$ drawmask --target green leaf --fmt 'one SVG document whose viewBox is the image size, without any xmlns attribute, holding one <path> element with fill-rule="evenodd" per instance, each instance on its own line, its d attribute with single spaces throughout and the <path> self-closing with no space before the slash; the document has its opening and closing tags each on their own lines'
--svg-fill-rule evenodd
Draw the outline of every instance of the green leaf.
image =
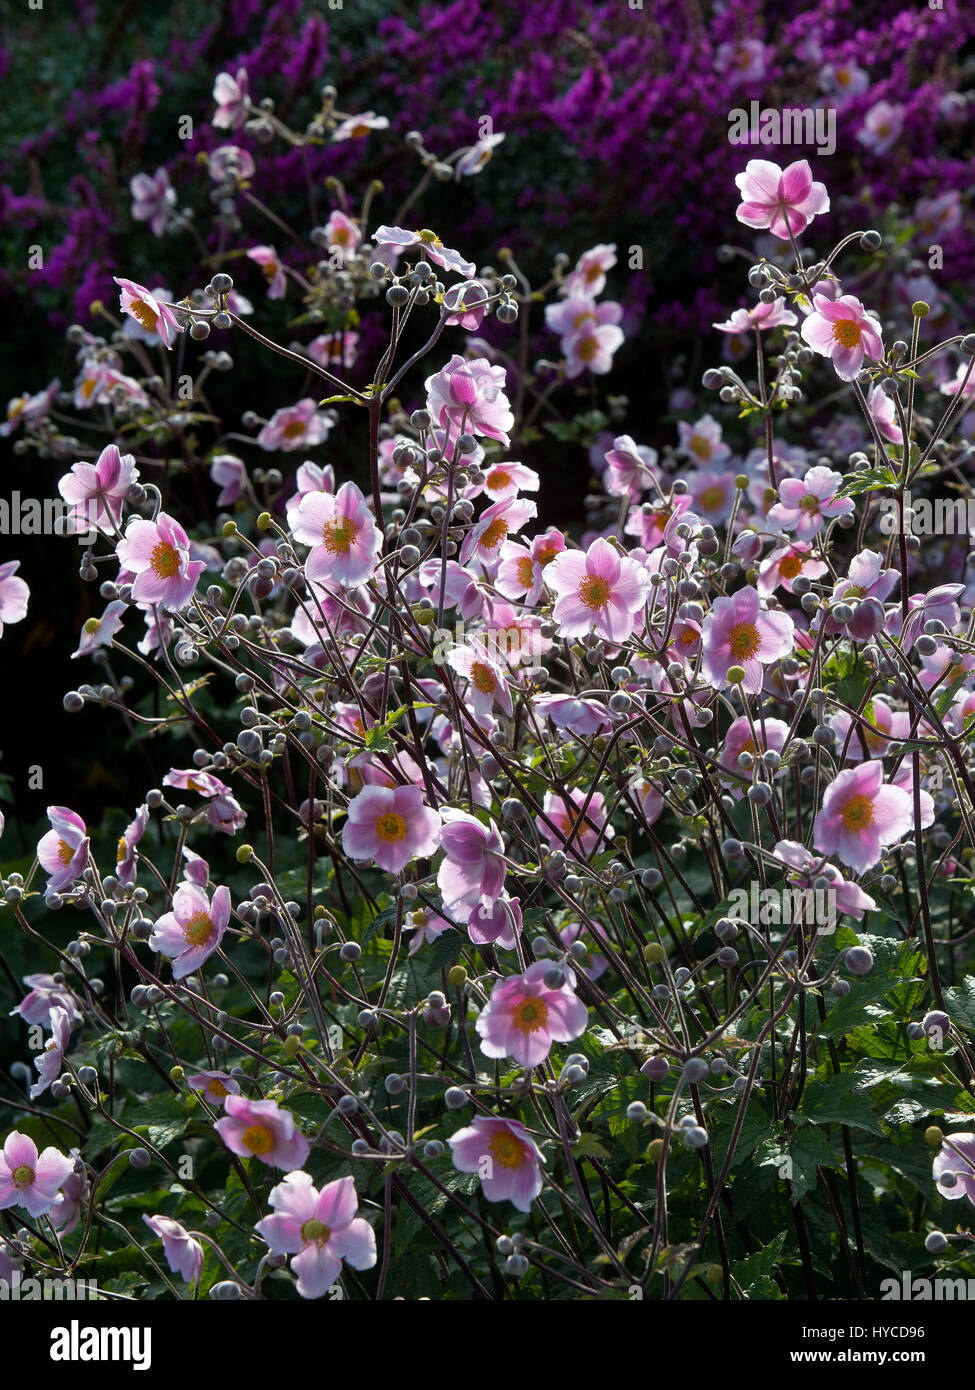
<svg viewBox="0 0 975 1390">
<path fill-rule="evenodd" d="M 746 1297 L 751 1297 L 757 1286 L 764 1283 L 773 1272 L 778 1264 L 786 1239 L 785 1232 L 780 1232 L 763 1248 L 742 1260 L 735 1263 L 732 1270 L 733 1275 Z M 777 1291 L 773 1297 L 782 1297 L 781 1292 Z"/>
<path fill-rule="evenodd" d="M 850 1072 L 835 1076 L 828 1080 L 814 1081 L 807 1085 L 802 1095 L 801 1116 L 813 1124 L 840 1123 L 881 1136 L 885 1134 L 866 1096 L 854 1092 L 856 1078 Z"/>
</svg>

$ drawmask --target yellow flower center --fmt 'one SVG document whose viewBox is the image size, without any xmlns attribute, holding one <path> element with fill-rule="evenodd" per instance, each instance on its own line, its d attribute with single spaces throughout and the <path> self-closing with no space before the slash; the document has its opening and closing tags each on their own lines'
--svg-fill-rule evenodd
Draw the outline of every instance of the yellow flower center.
<svg viewBox="0 0 975 1390">
<path fill-rule="evenodd" d="M 784 558 L 779 565 L 780 574 L 782 577 L 790 580 L 796 577 L 801 571 L 803 564 L 801 557 L 793 553 Z"/>
<path fill-rule="evenodd" d="M 263 1124 L 256 1124 L 247 1127 L 242 1133 L 241 1138 L 242 1143 L 249 1152 L 257 1156 L 263 1156 L 269 1153 L 274 1146 L 275 1142 L 274 1136 L 270 1128 Z"/>
<path fill-rule="evenodd" d="M 484 694 L 492 694 L 496 688 L 496 680 L 494 674 L 489 666 L 482 662 L 474 661 L 471 667 L 471 680 L 477 690 Z"/>
<path fill-rule="evenodd" d="M 834 341 L 844 348 L 849 349 L 857 347 L 861 340 L 861 329 L 853 319 L 841 319 L 834 322 L 832 330 Z"/>
<path fill-rule="evenodd" d="M 303 1224 L 300 1230 L 302 1241 L 326 1244 L 330 1237 L 330 1228 L 323 1223 L 316 1219 L 311 1219 Z"/>
<path fill-rule="evenodd" d="M 706 438 L 699 436 L 693 436 L 689 442 L 690 451 L 700 458 L 706 458 L 710 457 L 711 451 L 711 444 Z"/>
<path fill-rule="evenodd" d="M 208 1097 L 218 1099 L 224 1099 L 229 1093 L 228 1088 L 221 1080 L 214 1078 L 208 1082 L 206 1089 Z"/>
<path fill-rule="evenodd" d="M 820 505 L 820 499 L 813 494 L 808 494 L 800 501 L 799 506 L 801 510 L 811 513 L 818 512 Z"/>
<path fill-rule="evenodd" d="M 116 858 L 118 863 L 120 863 L 127 857 L 128 851 L 126 840 L 123 835 L 118 841 Z"/>
<path fill-rule="evenodd" d="M 97 382 L 97 377 L 91 377 L 82 382 L 80 390 L 84 399 L 90 398 L 96 388 Z"/>
<path fill-rule="evenodd" d="M 487 550 L 495 550 L 507 536 L 509 528 L 507 522 L 497 516 L 487 527 L 480 540 L 480 548 Z"/>
<path fill-rule="evenodd" d="M 306 431 L 306 423 L 302 420 L 294 420 L 285 426 L 283 432 L 283 437 L 287 439 L 295 439 L 303 436 Z"/>
<path fill-rule="evenodd" d="M 606 606 L 610 598 L 611 588 L 609 580 L 599 576 L 590 574 L 585 576 L 579 585 L 578 598 L 585 606 L 595 611 Z"/>
<path fill-rule="evenodd" d="M 739 660 L 747 660 L 753 657 L 761 647 L 761 638 L 754 624 L 744 622 L 738 624 L 732 629 L 729 640 L 730 653 Z"/>
<path fill-rule="evenodd" d="M 205 911 L 199 911 L 191 916 L 183 927 L 183 934 L 187 944 L 193 947 L 201 947 L 207 943 L 214 930 L 212 920 Z"/>
<path fill-rule="evenodd" d="M 414 234 L 422 241 L 427 244 L 437 246 L 442 245 L 440 238 L 431 229 L 422 229 Z"/>
<path fill-rule="evenodd" d="M 539 550 L 536 557 L 538 562 L 543 568 L 549 564 L 560 553 L 560 549 L 554 546 L 550 546 Z"/>
<path fill-rule="evenodd" d="M 175 547 L 166 541 L 159 541 L 154 548 L 151 556 L 150 565 L 154 573 L 161 578 L 170 579 L 175 576 L 179 568 L 179 554 Z"/>
<path fill-rule="evenodd" d="M 590 336 L 582 340 L 577 347 L 576 351 L 579 358 L 586 362 L 592 361 L 598 351 L 598 340 L 594 337 Z"/>
<path fill-rule="evenodd" d="M 375 824 L 375 833 L 382 842 L 388 844 L 397 842 L 405 838 L 407 831 L 405 819 L 399 814 L 395 812 L 386 812 L 378 818 Z"/>
<path fill-rule="evenodd" d="M 157 327 L 159 316 L 148 304 L 141 300 L 134 299 L 129 306 L 129 311 L 143 327 L 146 331 L 155 332 Z"/>
<path fill-rule="evenodd" d="M 330 522 L 325 524 L 323 528 L 323 541 L 326 549 L 332 553 L 348 554 L 359 530 L 352 520 L 345 519 L 340 522 Z"/>
<path fill-rule="evenodd" d="M 500 491 L 509 486 L 511 479 L 509 472 L 502 470 L 492 474 L 488 479 L 486 483 L 486 491 L 491 492 Z"/>
<path fill-rule="evenodd" d="M 845 828 L 849 831 L 857 833 L 867 828 L 874 822 L 874 804 L 872 799 L 863 795 L 856 795 L 847 802 L 842 811 L 842 820 Z"/>
<path fill-rule="evenodd" d="M 523 556 L 517 561 L 516 570 L 519 582 L 526 587 L 530 587 L 533 581 L 534 575 L 534 569 L 533 562 L 530 556 Z"/>
<path fill-rule="evenodd" d="M 59 839 L 58 844 L 58 858 L 61 864 L 66 866 L 70 864 L 74 854 L 74 850 L 72 846 L 63 839 Z"/>
<path fill-rule="evenodd" d="M 278 271 L 279 266 L 276 261 L 271 260 L 265 263 L 263 267 L 263 272 L 266 278 L 269 282 L 273 281 Z"/>
<path fill-rule="evenodd" d="M 715 508 L 721 506 L 723 499 L 723 493 L 721 488 L 717 485 L 713 485 L 703 490 L 699 496 L 699 505 L 704 508 Z"/>
<path fill-rule="evenodd" d="M 22 1189 L 32 1185 L 35 1179 L 35 1170 L 28 1165 L 21 1165 L 14 1169 L 11 1175 L 15 1187 Z"/>
<path fill-rule="evenodd" d="M 514 1027 L 526 1034 L 531 1034 L 544 1027 L 547 1022 L 549 1011 L 548 1007 L 544 1000 L 534 997 L 526 998 L 516 1006 L 512 1014 L 512 1022 Z"/>
<path fill-rule="evenodd" d="M 515 1136 L 508 1131 L 501 1130 L 495 1133 L 488 1142 L 488 1149 L 493 1159 L 502 1167 L 510 1170 L 520 1167 L 526 1157 L 526 1146 Z"/>
</svg>

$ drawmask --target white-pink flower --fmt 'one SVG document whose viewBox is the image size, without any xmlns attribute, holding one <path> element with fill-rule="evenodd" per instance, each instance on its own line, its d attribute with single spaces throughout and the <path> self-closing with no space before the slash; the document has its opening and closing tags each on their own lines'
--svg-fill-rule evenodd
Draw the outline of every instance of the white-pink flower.
<svg viewBox="0 0 975 1390">
<path fill-rule="evenodd" d="M 857 134 L 857 139 L 874 154 L 883 154 L 891 148 L 901 134 L 904 122 L 905 107 L 882 100 L 872 106 L 866 114 L 863 127 Z"/>
<path fill-rule="evenodd" d="M 439 845 L 441 823 L 439 814 L 424 802 L 422 789 L 417 786 L 399 786 L 394 788 L 378 785 L 365 786 L 350 802 L 342 839 L 344 851 L 354 860 L 371 860 L 390 873 L 399 874 L 412 859 L 431 856 Z"/>
<path fill-rule="evenodd" d="M 878 361 L 883 356 L 882 332 L 880 323 L 865 310 L 860 301 L 852 295 L 845 295 L 833 300 L 822 294 L 813 294 L 814 311 L 805 318 L 800 331 L 804 340 L 818 354 L 831 358 L 834 368 L 841 380 L 852 381 L 859 373 L 865 357 Z"/>
<path fill-rule="evenodd" d="M 417 250 L 426 259 L 448 270 L 452 270 L 470 279 L 475 275 L 476 268 L 474 263 L 467 261 L 455 250 L 445 247 L 436 233 L 429 229 L 412 230 L 384 225 L 378 228 L 373 236 L 376 247 L 376 258 L 385 263 L 409 250 Z"/>
<path fill-rule="evenodd" d="M 742 201 L 736 211 L 736 218 L 751 228 L 768 230 L 776 237 L 786 240 L 801 233 L 816 215 L 829 211 L 830 201 L 824 183 L 814 182 L 807 160 L 796 161 L 785 169 L 770 161 L 756 159 L 748 162 L 744 171 L 736 176 L 735 181 L 742 195 Z"/>
<path fill-rule="evenodd" d="M 27 583 L 16 575 L 20 562 L 16 560 L 0 563 L 0 636 L 3 636 L 4 624 L 22 621 L 26 615 L 30 591 Z"/>
<path fill-rule="evenodd" d="M 183 330 L 172 310 L 158 300 L 150 290 L 134 281 L 121 277 L 113 277 L 115 282 L 120 288 L 120 305 L 122 312 L 129 315 L 148 333 L 155 333 L 166 348 L 170 349 L 177 334 Z"/>
<path fill-rule="evenodd" d="M 310 582 L 335 582 L 350 589 L 372 578 L 383 543 L 383 535 L 363 494 L 356 484 L 347 480 L 334 495 L 326 492 L 309 492 L 303 496 L 292 521 L 292 534 L 297 541 L 313 547 L 306 563 L 306 575 Z"/>
<path fill-rule="evenodd" d="M 176 206 L 177 198 L 175 190 L 171 187 L 166 167 L 160 167 L 154 175 L 139 172 L 130 180 L 130 190 L 133 200 L 131 212 L 135 220 L 148 222 L 154 235 L 161 237 L 165 230 L 172 208 Z"/>
<path fill-rule="evenodd" d="M 222 72 L 216 77 L 212 94 L 218 108 L 211 123 L 216 127 L 236 130 L 241 128 L 247 121 L 249 112 L 249 81 L 246 69 L 238 68 L 235 78 L 226 72 Z"/>
<path fill-rule="evenodd" d="M 135 574 L 132 590 L 133 601 L 141 606 L 159 605 L 168 611 L 177 612 L 188 603 L 206 566 L 204 560 L 190 560 L 189 540 L 183 528 L 168 514 L 161 512 L 154 522 L 139 518 L 129 521 L 124 537 L 115 547 L 121 567 Z"/>
<path fill-rule="evenodd" d="M 85 824 L 81 818 L 67 807 L 50 805 L 47 809 L 47 815 L 52 827 L 41 839 L 37 847 L 37 854 L 41 867 L 49 874 L 48 891 L 59 893 L 81 876 L 87 866 L 89 843 Z"/>
<path fill-rule="evenodd" d="M 332 415 L 319 410 L 317 402 L 309 397 L 298 401 L 294 406 L 282 408 L 276 411 L 269 422 L 262 428 L 257 437 L 258 445 L 268 451 L 280 450 L 287 452 L 314 447 L 325 440 L 334 423 Z"/>
<path fill-rule="evenodd" d="M 13 1130 L 8 1136 L 0 1153 L 0 1211 L 21 1205 L 34 1218 L 48 1214 L 62 1199 L 60 1188 L 74 1170 L 74 1161 L 51 1146 L 39 1154 L 34 1141 L 26 1135 Z"/>
<path fill-rule="evenodd" d="M 319 1191 L 313 1185 L 311 1177 L 303 1170 L 291 1173 L 270 1192 L 269 1203 L 275 1212 L 257 1223 L 255 1228 L 275 1255 L 291 1255 L 291 1270 L 298 1276 L 297 1291 L 302 1298 L 322 1297 L 335 1282 L 341 1272 L 343 1261 L 360 1270 L 374 1267 L 377 1257 L 374 1231 L 366 1220 L 357 1216 L 358 1200 L 353 1178 L 348 1176 L 329 1182 Z"/>
<path fill-rule="evenodd" d="M 261 245 L 250 248 L 246 254 L 247 258 L 262 268 L 268 287 L 268 299 L 275 300 L 283 298 L 287 287 L 286 276 L 275 248 L 269 245 Z"/>
<path fill-rule="evenodd" d="M 595 540 L 587 551 L 564 550 L 545 568 L 544 581 L 557 594 L 552 616 L 562 636 L 577 637 L 591 631 L 615 645 L 625 641 L 633 632 L 637 615 L 644 606 L 649 586 L 648 574 L 636 561 L 620 553 L 609 541 L 600 537 Z"/>
<path fill-rule="evenodd" d="M 197 970 L 219 946 L 230 917 L 231 903 L 229 889 L 224 886 L 217 887 L 211 902 L 204 890 L 192 882 L 183 882 L 173 895 L 172 910 L 158 919 L 149 938 L 150 947 L 172 959 L 173 979 L 181 979 Z"/>
</svg>

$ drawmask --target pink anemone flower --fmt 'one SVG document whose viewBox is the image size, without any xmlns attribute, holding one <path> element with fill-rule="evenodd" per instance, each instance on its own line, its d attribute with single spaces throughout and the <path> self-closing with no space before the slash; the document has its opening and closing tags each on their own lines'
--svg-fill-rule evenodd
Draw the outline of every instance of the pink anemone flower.
<svg viewBox="0 0 975 1390">
<path fill-rule="evenodd" d="M 438 888 L 443 898 L 445 912 L 452 917 L 464 919 L 482 903 L 488 908 L 492 907 L 504 884 L 506 869 L 503 857 L 504 845 L 499 831 L 492 820 L 486 826 L 469 813 L 453 808 L 445 808 L 442 812 L 441 846 L 446 853 L 437 876 Z"/>
<path fill-rule="evenodd" d="M 632 633 L 636 624 L 636 616 L 644 606 L 649 586 L 648 576 L 638 562 L 622 554 L 603 537 L 595 539 L 587 551 L 565 550 L 558 554 L 545 569 L 545 582 L 555 591 L 556 599 L 552 615 L 563 637 L 578 637 L 590 631 L 615 644 L 625 641 Z"/>
<path fill-rule="evenodd" d="M 808 161 L 804 160 L 794 162 L 785 169 L 770 161 L 756 159 L 748 162 L 744 171 L 736 176 L 735 181 L 743 198 L 736 212 L 737 220 L 754 229 L 768 228 L 772 235 L 784 240 L 801 233 L 816 215 L 829 211 L 830 203 L 825 184 L 813 181 Z"/>
<path fill-rule="evenodd" d="M 793 649 L 795 628 L 793 621 L 788 615 L 777 610 L 763 612 L 757 590 L 747 586 L 730 597 L 718 597 L 703 623 L 701 632 L 703 677 L 713 688 L 724 689 L 729 685 L 727 671 L 734 666 L 743 667 L 745 674 L 743 688 L 747 693 L 756 694 L 761 691 L 764 680 L 763 667 L 789 655 Z"/>
<path fill-rule="evenodd" d="M 276 1167 L 289 1173 L 303 1166 L 311 1149 L 309 1143 L 296 1127 L 293 1115 L 272 1100 L 253 1101 L 243 1096 L 229 1095 L 225 1098 L 225 1115 L 213 1125 L 228 1150 L 244 1157 L 253 1157 L 270 1167 Z"/>
<path fill-rule="evenodd" d="M 545 985 L 544 976 L 551 967 L 544 960 L 531 965 L 524 973 L 508 977 L 495 984 L 488 1003 L 478 1016 L 476 1026 L 482 1053 L 493 1058 L 511 1058 L 524 1067 L 539 1066 L 548 1056 L 554 1042 L 568 1042 L 580 1036 L 587 1026 L 588 1014 L 586 1007 L 567 982 L 554 990 Z"/>
<path fill-rule="evenodd" d="M 144 1215 L 143 1220 L 146 1225 L 162 1242 L 164 1255 L 171 1271 L 180 1275 L 187 1284 L 196 1284 L 202 1270 L 204 1255 L 202 1244 L 187 1231 L 179 1222 L 162 1215 Z"/>
<path fill-rule="evenodd" d="M 532 1202 L 541 1192 L 543 1182 L 540 1165 L 543 1161 L 542 1154 L 522 1123 L 513 1119 L 477 1116 L 471 1125 L 456 1131 L 449 1139 L 454 1167 L 461 1172 L 478 1173 L 485 1198 L 490 1202 L 509 1201 L 520 1211 L 530 1212 Z"/>
<path fill-rule="evenodd" d="M 217 887 L 211 902 L 204 890 L 191 882 L 184 882 L 177 889 L 173 897 L 172 911 L 156 920 L 148 945 L 171 959 L 174 979 L 180 980 L 200 967 L 219 946 L 230 917 L 231 902 L 229 889 L 225 886 Z"/>
<path fill-rule="evenodd" d="M 37 847 L 37 854 L 41 867 L 49 874 L 48 891 L 60 892 L 81 876 L 87 866 L 89 845 L 85 822 L 67 807 L 52 806 L 47 808 L 47 815 L 52 827 L 41 839 Z"/>
<path fill-rule="evenodd" d="M 270 1192 L 269 1202 L 275 1212 L 257 1223 L 255 1228 L 275 1255 L 291 1255 L 291 1270 L 298 1276 L 297 1291 L 302 1298 L 317 1298 L 323 1296 L 340 1275 L 343 1261 L 360 1270 L 371 1268 L 376 1264 L 376 1244 L 373 1229 L 365 1219 L 357 1216 L 358 1200 L 353 1177 L 346 1176 L 328 1183 L 318 1192 L 307 1172 L 297 1171 L 291 1173 Z"/>
<path fill-rule="evenodd" d="M 877 362 L 883 355 L 882 332 L 880 322 L 866 311 L 860 301 L 852 295 L 843 295 L 835 300 L 821 294 L 813 294 L 814 311 L 805 318 L 801 327 L 801 334 L 806 343 L 818 354 L 830 358 L 838 377 L 845 381 L 852 381 L 860 371 L 865 357 Z"/>
<path fill-rule="evenodd" d="M 66 1156 L 50 1146 L 39 1154 L 33 1139 L 14 1130 L 8 1136 L 0 1153 L 0 1211 L 16 1206 L 24 1207 L 33 1218 L 47 1214 L 62 1201 L 60 1189 L 74 1169 L 74 1160 Z"/>
<path fill-rule="evenodd" d="M 161 512 L 155 521 L 136 518 L 128 523 L 123 539 L 115 547 L 121 567 L 135 574 L 132 590 L 132 599 L 141 606 L 159 605 L 167 610 L 175 612 L 186 606 L 196 589 L 199 578 L 206 568 L 204 560 L 190 560 L 190 544 L 184 529 L 168 514 Z"/>
<path fill-rule="evenodd" d="M 115 282 L 120 288 L 120 306 L 122 311 L 130 316 L 147 332 L 156 334 L 167 349 L 171 348 L 177 334 L 184 330 L 171 309 L 158 301 L 149 289 L 127 278 L 113 277 Z"/>
<path fill-rule="evenodd" d="M 424 802 L 422 788 L 410 785 L 393 788 L 370 784 L 350 801 L 342 838 L 343 849 L 354 860 L 372 859 L 382 869 L 398 875 L 412 859 L 429 857 L 436 851 L 440 837 L 440 815 Z"/>
<path fill-rule="evenodd" d="M 854 768 L 842 770 L 826 789 L 821 810 L 814 823 L 814 846 L 823 853 L 837 855 L 841 862 L 860 874 L 880 861 L 884 847 L 897 843 L 913 826 L 912 798 L 903 788 L 883 783 L 884 770 L 881 760 L 871 759 Z"/>
</svg>

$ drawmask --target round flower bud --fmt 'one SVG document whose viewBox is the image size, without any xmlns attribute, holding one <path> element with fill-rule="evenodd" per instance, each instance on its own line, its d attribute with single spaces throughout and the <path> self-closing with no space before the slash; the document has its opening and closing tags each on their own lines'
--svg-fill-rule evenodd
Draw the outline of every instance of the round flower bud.
<svg viewBox="0 0 975 1390">
<path fill-rule="evenodd" d="M 844 960 L 845 967 L 851 974 L 863 976 L 869 973 L 873 965 L 873 958 L 871 952 L 865 947 L 851 947 L 846 953 Z"/>
</svg>

